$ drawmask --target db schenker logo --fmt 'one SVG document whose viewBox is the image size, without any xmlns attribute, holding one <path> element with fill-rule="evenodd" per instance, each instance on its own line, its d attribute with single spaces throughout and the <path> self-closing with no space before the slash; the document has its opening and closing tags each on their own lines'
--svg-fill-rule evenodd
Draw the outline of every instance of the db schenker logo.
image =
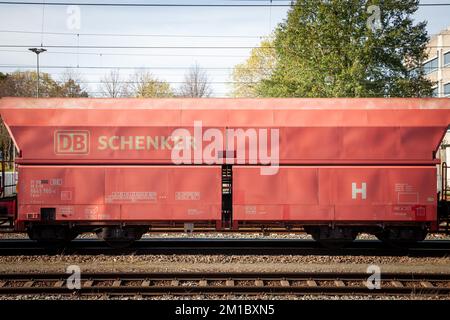
<svg viewBox="0 0 450 320">
<path fill-rule="evenodd" d="M 89 154 L 89 131 L 81 130 L 75 130 L 73 131 L 65 130 L 63 131 L 55 131 L 54 139 L 55 153 L 60 155 L 77 154 Z"/>
</svg>

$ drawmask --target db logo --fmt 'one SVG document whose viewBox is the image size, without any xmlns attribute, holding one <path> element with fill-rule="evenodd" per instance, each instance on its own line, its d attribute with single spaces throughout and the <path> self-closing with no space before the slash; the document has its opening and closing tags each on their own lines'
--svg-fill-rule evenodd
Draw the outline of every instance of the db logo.
<svg viewBox="0 0 450 320">
<path fill-rule="evenodd" d="M 89 131 L 79 131 L 55 131 L 54 141 L 55 149 L 55 154 L 89 154 Z"/>
</svg>

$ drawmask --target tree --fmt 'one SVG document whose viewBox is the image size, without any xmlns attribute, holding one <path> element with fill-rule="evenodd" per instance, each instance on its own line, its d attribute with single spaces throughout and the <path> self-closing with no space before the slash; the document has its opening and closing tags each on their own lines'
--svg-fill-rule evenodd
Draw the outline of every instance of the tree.
<svg viewBox="0 0 450 320">
<path fill-rule="evenodd" d="M 80 75 L 72 70 L 68 69 L 61 75 L 59 83 L 60 89 L 59 96 L 64 97 L 88 97 L 87 88 L 83 85 L 83 81 Z"/>
<path fill-rule="evenodd" d="M 6 91 L 6 83 L 8 76 L 9 75 L 1 72 L 0 73 L 0 97 L 8 95 Z"/>
<path fill-rule="evenodd" d="M 361 0 L 347 0 L 344 5 L 342 0 L 317 1 L 313 0 L 297 0 L 294 6 L 289 10 L 287 19 L 276 28 L 274 42 L 277 58 L 276 68 L 269 79 L 263 80 L 256 90 L 262 96 L 285 97 L 409 97 L 431 96 L 432 91 L 432 83 L 424 77 L 424 73 L 420 66 L 426 57 L 426 45 L 429 39 L 425 28 L 426 22 L 414 23 L 412 16 L 418 9 L 419 0 L 375 0 L 366 2 Z"/>
<path fill-rule="evenodd" d="M 180 88 L 180 96 L 185 97 L 198 98 L 207 97 L 211 96 L 212 92 L 211 85 L 209 80 L 208 75 L 205 70 L 203 70 L 198 64 L 194 64 L 189 70 L 184 77 L 184 81 Z"/>
<path fill-rule="evenodd" d="M 257 91 L 258 84 L 262 81 L 270 78 L 276 64 L 276 53 L 273 47 L 273 43 L 269 40 L 265 40 L 261 42 L 260 47 L 252 49 L 252 50 L 249 58 L 243 63 L 236 65 L 233 71 L 232 76 L 233 83 L 231 97 L 257 97 L 260 95 Z"/>
<path fill-rule="evenodd" d="M 2 119 L 0 117 L 0 149 L 2 153 L 2 157 L 5 159 L 10 159 L 12 154 L 14 150 L 13 142 L 9 135 L 8 131 L 5 126 Z M 0 73 L 0 97 L 4 95 L 2 91 L 4 81 L 8 78 L 8 74 Z"/>
<path fill-rule="evenodd" d="M 141 72 L 137 71 L 134 75 L 132 75 L 129 82 L 130 84 L 130 91 L 132 96 L 142 98 L 162 98 L 173 97 L 174 95 L 173 91 L 169 83 L 158 79 L 149 72 Z"/>
<path fill-rule="evenodd" d="M 21 72 L 17 71 L 7 75 L 0 82 L 0 96 L 34 97 L 36 96 L 37 73 L 33 71 L 29 71 Z M 40 73 L 40 97 L 57 97 L 59 94 L 59 84 L 47 73 Z"/>
<path fill-rule="evenodd" d="M 118 70 L 112 70 L 101 79 L 100 84 L 99 90 L 104 97 L 116 98 L 121 97 L 125 97 L 129 96 L 129 92 L 128 88 L 127 83 L 122 81 Z"/>
<path fill-rule="evenodd" d="M 80 84 L 78 84 L 75 79 L 70 79 L 66 82 L 62 83 L 60 88 L 60 92 L 59 96 L 64 97 L 88 97 L 88 93 L 81 88 Z"/>
<path fill-rule="evenodd" d="M 72 73 L 72 76 L 64 75 L 59 82 L 54 80 L 49 73 L 40 73 L 40 97 L 87 97 L 88 95 L 86 91 L 81 88 L 81 80 Z M 0 74 L 0 96 L 36 97 L 37 73 L 28 71 L 22 72 L 17 71 L 10 74 Z"/>
<path fill-rule="evenodd" d="M 81 80 L 72 73 L 69 76 L 69 73 L 64 74 L 60 82 L 54 81 L 49 73 L 40 73 L 40 97 L 88 97 L 87 92 L 81 89 Z M 0 97 L 5 96 L 28 97 L 35 97 L 37 89 L 36 87 L 37 77 L 37 73 L 28 71 L 22 72 L 17 71 L 10 74 L 6 74 L 0 73 Z M 3 122 L 0 119 L 0 150 L 4 153 L 3 157 L 10 159 L 13 154 L 14 150 L 13 142 Z"/>
</svg>

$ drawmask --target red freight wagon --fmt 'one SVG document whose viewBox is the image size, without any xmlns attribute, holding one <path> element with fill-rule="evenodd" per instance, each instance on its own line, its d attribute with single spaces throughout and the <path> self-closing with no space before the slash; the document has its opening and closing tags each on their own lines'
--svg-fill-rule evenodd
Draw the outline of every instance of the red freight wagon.
<svg viewBox="0 0 450 320">
<path fill-rule="evenodd" d="M 293 230 L 302 227 L 318 241 L 351 241 L 360 232 L 371 232 L 386 241 L 415 241 L 423 239 L 429 231 L 437 230 L 439 222 L 438 210 L 445 207 L 439 201 L 437 182 L 437 150 L 450 122 L 450 99 L 123 99 L 55 99 L 1 98 L 0 113 L 18 151 L 16 162 L 19 173 L 17 209 L 9 202 L 0 203 L 18 231 L 27 231 L 33 240 L 69 240 L 83 232 L 94 231 L 107 241 L 132 241 L 140 238 L 144 232 L 163 228 L 203 230 L 245 230 L 252 229 Z"/>
</svg>

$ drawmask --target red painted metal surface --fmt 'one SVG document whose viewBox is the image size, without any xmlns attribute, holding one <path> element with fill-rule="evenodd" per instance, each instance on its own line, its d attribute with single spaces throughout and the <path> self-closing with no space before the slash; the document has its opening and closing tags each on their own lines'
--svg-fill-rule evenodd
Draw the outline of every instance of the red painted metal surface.
<svg viewBox="0 0 450 320">
<path fill-rule="evenodd" d="M 293 166 L 281 168 L 277 175 L 265 176 L 260 175 L 259 167 L 234 166 L 233 171 L 234 188 L 233 193 L 233 215 L 235 220 L 258 221 L 371 221 L 375 222 L 388 221 L 436 221 L 436 206 L 436 168 L 415 166 L 405 167 L 398 166 L 370 167 L 363 166 L 359 167 L 352 166 L 344 167 L 338 166 L 308 167 Z"/>
<path fill-rule="evenodd" d="M 194 121 L 202 121 L 203 131 L 212 127 L 224 132 L 225 128 L 279 130 L 280 164 L 301 164 L 410 163 L 417 164 L 433 162 L 433 155 L 450 121 L 450 99 L 138 99 L 46 99 L 2 98 L 0 102 L 0 112 L 22 153 L 19 163 L 97 163 L 108 164 L 156 163 L 171 164 L 171 150 L 179 140 L 172 134 L 174 129 L 184 128 L 193 133 Z M 200 163 L 221 158 L 215 153 L 204 156 Z M 245 161 L 258 160 L 249 155 L 249 147 L 246 143 Z M 200 143 L 202 135 L 193 143 Z"/>
<path fill-rule="evenodd" d="M 450 99 L 47 99 L 1 98 L 0 113 L 20 152 L 18 214 L 19 226 L 25 221 L 40 221 L 40 208 L 56 208 L 56 221 L 98 222 L 157 221 L 177 221 L 181 222 L 220 221 L 222 217 L 221 168 L 218 154 L 205 155 L 193 166 L 174 166 L 171 154 L 177 140 L 174 129 L 185 128 L 195 136 L 193 125 L 197 120 L 202 122 L 204 132 L 211 127 L 223 134 L 226 129 L 258 129 L 279 130 L 279 172 L 274 175 L 262 175 L 259 166 L 233 166 L 233 221 L 290 222 L 362 222 L 368 224 L 382 222 L 436 222 L 436 161 L 434 154 L 450 122 Z M 202 134 L 193 140 L 192 155 L 205 148 Z M 249 156 L 251 149 L 245 144 L 245 162 L 260 161 Z M 204 165 L 211 160 L 217 161 L 212 167 Z"/>
<path fill-rule="evenodd" d="M 16 214 L 16 204 L 17 200 L 13 197 L 6 197 L 8 198 L 4 198 L 0 199 L 0 219 L 5 219 L 7 218 L 14 219 Z"/>
<path fill-rule="evenodd" d="M 18 220 L 40 221 L 40 207 L 56 207 L 56 221 L 63 221 L 161 221 L 181 220 L 188 221 L 209 221 L 221 219 L 221 187 L 219 182 L 221 178 L 221 168 L 216 166 L 204 167 L 153 166 L 131 167 L 111 166 L 107 167 L 93 166 L 20 166 L 20 171 Z"/>
</svg>

